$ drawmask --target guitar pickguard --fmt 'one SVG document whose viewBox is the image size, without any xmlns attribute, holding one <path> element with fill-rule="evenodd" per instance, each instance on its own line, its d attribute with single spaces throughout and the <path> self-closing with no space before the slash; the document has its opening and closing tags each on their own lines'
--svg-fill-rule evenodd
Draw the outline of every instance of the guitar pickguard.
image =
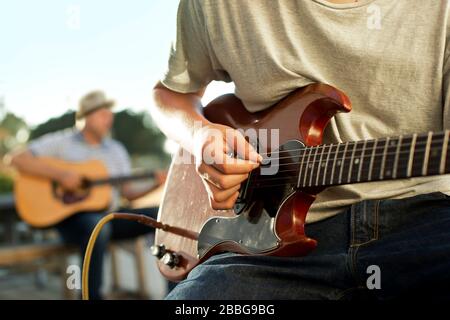
<svg viewBox="0 0 450 320">
<path fill-rule="evenodd" d="M 272 153 L 266 166 L 273 164 L 278 166 L 276 175 L 266 176 L 258 173 L 251 177 L 248 184 L 244 183 L 248 189 L 246 193 L 248 197 L 244 200 L 244 210 L 239 210 L 240 214 L 234 217 L 214 217 L 206 221 L 201 230 L 198 241 L 198 252 L 199 258 L 204 257 L 211 249 L 228 243 L 232 243 L 239 248 L 240 253 L 261 254 L 275 250 L 280 244 L 280 238 L 276 235 L 275 226 L 278 212 L 284 201 L 296 192 L 296 179 L 299 160 L 304 144 L 296 140 L 292 140 L 281 146 L 279 150 Z M 292 184 L 287 184 L 280 186 L 281 182 L 292 180 Z M 274 186 L 268 186 L 266 180 Z"/>
<path fill-rule="evenodd" d="M 254 217 L 250 217 L 248 211 L 241 214 L 233 218 L 213 218 L 207 221 L 203 227 L 198 240 L 198 250 L 199 258 L 203 257 L 210 249 L 225 242 L 234 242 L 243 248 L 243 250 L 249 253 L 258 253 L 275 249 L 279 246 L 279 240 L 273 231 L 275 218 L 271 217 L 264 208 L 263 211 Z"/>
</svg>

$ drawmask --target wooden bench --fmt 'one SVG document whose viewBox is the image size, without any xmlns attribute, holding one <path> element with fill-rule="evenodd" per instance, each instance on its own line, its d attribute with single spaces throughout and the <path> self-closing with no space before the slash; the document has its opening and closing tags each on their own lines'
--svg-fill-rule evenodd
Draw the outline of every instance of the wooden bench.
<svg viewBox="0 0 450 320">
<path fill-rule="evenodd" d="M 145 260 L 144 261 L 145 240 L 144 236 L 136 239 L 111 243 L 109 248 L 111 253 L 112 283 L 112 298 L 120 298 L 130 296 L 141 299 L 149 299 L 146 283 Z M 78 248 L 60 243 L 44 243 L 40 244 L 19 245 L 5 246 L 0 246 L 0 268 L 11 268 L 19 265 L 32 267 L 36 262 L 53 260 L 52 269 L 56 268 L 61 277 L 64 299 L 76 299 L 75 292 L 69 289 L 66 284 L 67 278 L 68 257 L 74 254 L 79 254 Z M 132 253 L 135 259 L 138 284 L 138 291 L 135 293 L 123 291 L 120 287 L 120 273 L 118 261 L 118 250 L 125 250 Z"/>
<path fill-rule="evenodd" d="M 36 270 L 36 264 L 46 262 L 45 269 L 51 269 L 60 274 L 62 290 L 64 299 L 76 299 L 76 297 L 72 291 L 66 286 L 67 275 L 68 257 L 74 254 L 78 254 L 79 250 L 75 247 L 65 245 L 61 243 L 40 243 L 42 244 L 14 245 L 4 246 L 0 247 L 0 267 L 7 268 L 21 266 L 25 266 L 31 268 L 31 270 Z"/>
<path fill-rule="evenodd" d="M 67 256 L 76 253 L 78 250 L 74 247 L 73 247 L 58 243 L 45 243 L 41 244 L 19 245 L 0 247 L 0 267 L 10 267 L 19 264 L 23 264 L 32 262 L 38 259 L 44 259 L 53 257 L 58 256 Z"/>
</svg>

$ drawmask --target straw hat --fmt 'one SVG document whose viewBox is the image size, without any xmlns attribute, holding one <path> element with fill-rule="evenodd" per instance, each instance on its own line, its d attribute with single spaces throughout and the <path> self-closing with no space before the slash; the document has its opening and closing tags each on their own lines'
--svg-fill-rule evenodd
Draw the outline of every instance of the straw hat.
<svg viewBox="0 0 450 320">
<path fill-rule="evenodd" d="M 94 91 L 87 94 L 81 99 L 79 104 L 79 108 L 76 114 L 76 120 L 81 119 L 93 112 L 101 108 L 109 108 L 113 107 L 115 103 L 113 100 L 107 99 L 105 93 L 101 91 Z"/>
</svg>

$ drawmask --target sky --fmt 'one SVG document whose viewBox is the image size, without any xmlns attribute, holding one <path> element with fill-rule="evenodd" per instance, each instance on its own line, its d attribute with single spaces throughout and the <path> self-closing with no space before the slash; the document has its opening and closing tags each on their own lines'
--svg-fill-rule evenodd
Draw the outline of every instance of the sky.
<svg viewBox="0 0 450 320">
<path fill-rule="evenodd" d="M 91 90 L 100 89 L 117 102 L 117 110 L 128 108 L 137 111 L 148 110 L 151 104 L 151 89 L 166 69 L 169 50 L 175 35 L 178 0 L 75 0 L 71 1 L 63 0 L 0 0 L 0 98 L 3 97 L 6 110 L 24 118 L 30 125 L 35 125 L 62 114 L 70 109 L 75 109 L 81 96 Z M 208 87 L 204 101 L 206 103 L 221 94 L 234 91 L 233 85 L 215 82 Z"/>
</svg>

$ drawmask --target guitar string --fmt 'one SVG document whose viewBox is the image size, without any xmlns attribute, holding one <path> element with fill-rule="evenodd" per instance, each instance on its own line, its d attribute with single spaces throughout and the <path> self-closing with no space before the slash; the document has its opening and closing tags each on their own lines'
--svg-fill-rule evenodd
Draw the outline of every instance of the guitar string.
<svg viewBox="0 0 450 320">
<path fill-rule="evenodd" d="M 265 159 L 271 160 L 284 159 L 305 156 L 306 152 L 311 151 L 310 154 L 313 155 L 315 150 L 323 148 L 322 146 L 315 147 L 307 147 L 300 149 L 285 150 L 278 152 L 274 150 L 273 154 L 277 154 L 297 152 L 304 151 L 298 155 L 293 155 L 285 157 L 274 158 L 272 157 L 266 157 Z M 392 148 L 396 148 L 399 146 L 381 146 L 377 145 L 376 147 L 364 147 L 359 149 L 350 147 L 354 145 L 349 144 L 350 148 L 347 148 L 346 153 L 355 151 L 355 153 L 363 150 L 368 151 L 378 150 L 383 149 L 381 150 Z M 432 147 L 438 147 L 443 145 L 444 139 L 438 140 L 433 140 L 430 145 Z M 428 143 L 426 141 L 422 142 L 416 142 L 414 151 L 420 151 L 424 149 L 417 149 L 417 147 L 425 146 L 426 147 Z M 334 155 L 337 153 L 344 153 L 344 149 L 340 150 L 336 152 L 336 150 L 330 152 L 331 147 L 326 154 Z M 401 148 L 405 148 L 406 147 L 410 149 L 411 145 L 408 146 L 402 145 Z M 320 155 L 321 151 L 317 151 L 317 155 Z M 331 145 L 324 145 L 324 147 L 329 147 Z M 341 144 L 341 146 L 345 146 L 345 144 Z M 336 144 L 331 146 L 337 146 Z M 393 152 L 397 153 L 396 151 Z M 450 139 L 449 142 L 450 145 Z"/>
<path fill-rule="evenodd" d="M 286 182 L 286 184 L 293 182 L 298 183 L 298 181 L 297 177 L 293 176 L 286 176 L 284 177 L 267 178 L 259 179 L 256 181 L 259 183 L 264 183 L 271 182 L 282 181 Z M 376 177 L 370 180 L 378 181 L 395 179 L 391 175 L 387 176 L 385 174 L 383 179 L 377 179 Z M 330 185 L 329 181 L 325 181 L 325 183 L 323 183 L 323 175 L 322 178 L 319 175 L 319 185 Z M 313 175 L 311 186 L 317 186 L 316 182 L 317 177 Z M 308 177 L 307 175 L 306 180 L 307 180 L 306 185 L 302 181 L 301 185 L 305 187 L 309 186 L 309 182 L 310 176 Z M 348 174 L 346 177 L 341 179 L 341 181 L 346 181 L 346 183 L 350 183 L 352 182 L 348 182 Z M 362 178 L 363 177 L 368 177 L 364 174 L 368 173 L 367 169 L 366 171 L 361 173 Z M 339 181 L 339 180 L 338 176 L 336 179 L 333 179 L 333 183 L 335 181 Z M 354 182 L 352 183 L 356 183 L 355 179 L 352 180 L 352 176 L 350 180 Z M 327 180 L 331 180 L 331 176 L 327 179 Z M 410 178 L 408 177 L 401 177 L 404 178 Z M 365 179 L 360 179 L 363 180 Z"/>
<path fill-rule="evenodd" d="M 383 146 L 373 148 L 373 147 L 368 148 L 356 149 L 350 147 L 345 150 L 346 154 L 350 152 L 351 153 L 361 151 L 361 154 L 363 150 L 373 152 L 373 150 L 378 151 L 382 150 L 384 155 L 384 150 L 387 147 Z M 314 154 L 320 155 L 321 151 L 317 151 L 317 153 L 315 153 L 314 148 L 315 147 L 311 148 L 310 148 L 300 155 L 275 158 L 269 157 L 265 159 L 275 159 L 273 160 L 281 159 L 285 159 L 297 157 L 306 156 L 306 152 L 311 149 L 310 155 L 314 157 Z M 430 144 L 430 148 L 435 148 L 439 146 L 442 146 L 443 141 L 437 141 Z M 344 149 L 342 150 L 330 152 L 332 151 L 325 152 L 325 154 L 335 155 L 337 153 L 344 153 Z M 422 147 L 423 145 L 427 146 L 427 143 L 423 144 L 419 143 L 417 143 L 415 148 L 413 149 L 416 151 L 421 151 L 424 149 L 419 149 L 416 147 Z M 397 146 L 388 146 L 387 149 L 392 148 L 396 148 L 397 150 Z M 393 152 L 387 153 L 388 154 L 397 153 L 397 151 L 391 151 Z M 401 152 L 410 152 L 410 150 L 405 150 Z M 408 149 L 410 149 L 411 146 L 408 146 Z"/>
<path fill-rule="evenodd" d="M 346 144 L 349 146 L 353 146 L 356 144 L 361 144 L 354 151 L 361 151 L 365 149 L 374 149 L 373 147 L 363 147 L 364 141 L 351 141 L 353 142 L 344 143 L 328 144 L 313 146 L 308 146 L 301 148 L 283 150 L 279 151 L 275 151 L 267 153 L 258 153 L 262 156 L 264 155 L 275 154 L 279 154 L 304 151 L 330 147 L 331 146 L 333 148 L 339 146 L 345 146 Z M 377 147 L 376 145 L 375 149 L 380 149 L 380 148 L 384 149 L 387 145 L 380 145 L 378 142 L 385 142 L 388 140 L 384 139 L 383 140 L 367 140 L 367 142 L 372 142 L 377 141 Z M 439 143 L 443 143 L 445 139 L 445 136 L 436 139 L 432 139 L 431 144 Z M 415 145 L 426 145 L 429 141 L 417 141 Z M 408 144 L 401 143 L 401 148 L 406 146 L 411 147 L 411 142 L 406 143 Z M 387 148 L 396 148 L 398 145 L 392 146 L 394 145 L 388 145 Z M 403 139 L 409 139 L 408 137 Z M 437 136 L 433 136 L 434 138 Z M 392 141 L 394 140 L 389 140 Z"/>
<path fill-rule="evenodd" d="M 341 146 L 346 144 L 350 145 L 359 144 L 364 144 L 364 142 L 368 143 L 377 141 L 377 146 L 379 142 L 386 142 L 388 138 L 379 138 L 381 139 L 376 139 L 364 140 L 344 142 L 340 143 L 336 143 L 322 144 L 314 146 L 304 146 L 306 147 L 296 149 L 281 151 L 282 152 L 300 151 L 309 148 L 318 148 L 328 146 L 335 146 L 339 145 Z M 432 142 L 437 141 L 442 142 L 445 138 L 446 134 L 450 134 L 450 130 L 445 132 L 441 132 L 433 134 L 432 138 Z M 417 141 L 417 140 L 422 139 L 428 139 L 428 135 L 417 135 L 416 137 L 417 145 L 418 144 L 423 143 L 427 144 L 427 141 Z M 402 136 L 402 141 L 406 140 L 413 139 L 413 136 Z M 391 141 L 399 141 L 401 137 L 392 137 L 388 139 Z M 261 155 L 267 155 L 270 153 L 261 153 Z"/>
<path fill-rule="evenodd" d="M 298 175 L 292 175 L 290 176 L 266 178 L 267 176 L 259 176 L 255 177 L 261 179 L 254 180 L 260 183 L 264 183 L 276 181 L 286 181 L 281 185 L 285 185 L 290 182 L 294 182 L 298 183 Z M 387 176 L 383 174 L 384 179 L 379 179 L 375 176 L 372 180 L 374 181 L 385 180 L 389 180 L 394 179 L 392 175 Z M 361 170 L 361 177 L 363 177 L 361 180 L 365 177 L 368 177 L 369 172 L 375 172 L 369 169 L 367 170 Z M 409 166 L 399 166 L 396 172 L 405 173 Z M 340 169 L 335 171 L 333 177 L 333 181 L 339 181 Z M 316 183 L 317 179 L 317 175 L 313 173 L 311 187 L 317 186 Z M 325 182 L 325 184 L 323 182 L 323 175 L 319 177 L 319 186 L 323 185 L 330 185 L 330 183 Z M 344 178 L 340 177 L 342 181 L 348 181 L 349 172 L 347 171 Z M 306 181 L 310 181 L 312 177 L 307 175 L 303 176 Z M 409 178 L 411 177 L 402 177 L 397 178 L 400 179 Z M 351 179 L 354 175 L 352 170 L 352 174 L 350 175 Z M 302 185 L 304 188 L 309 186 L 305 186 L 303 182 Z M 326 180 L 331 180 L 331 176 Z M 336 172 L 339 175 L 336 178 Z M 438 175 L 436 174 L 431 174 L 428 176 L 434 175 Z M 354 184 L 357 181 L 352 180 Z M 266 186 L 275 186 L 269 184 Z M 346 182 L 345 185 L 351 182 Z M 309 174 L 312 171 L 308 171 Z M 420 174 L 419 176 L 424 176 Z M 325 178 L 329 177 L 327 175 Z M 262 179 L 261 177 L 266 177 Z"/>
<path fill-rule="evenodd" d="M 322 182 L 321 178 L 317 185 L 315 180 L 311 185 L 306 185 L 302 183 L 298 188 L 307 188 L 322 187 L 336 185 L 341 185 L 358 183 L 371 182 L 400 179 L 405 179 L 413 177 L 421 177 L 423 175 L 415 176 L 398 177 L 394 179 L 392 176 L 386 178 L 380 179 L 374 178 L 370 180 L 362 179 L 358 182 L 353 180 L 348 183 L 348 179 L 342 179 L 340 184 L 336 178 L 332 181 L 337 183 L 330 183 L 330 181 Z M 291 179 L 289 180 L 285 178 L 280 177 L 280 178 L 274 180 L 284 181 L 281 183 L 267 183 L 263 185 L 250 185 L 249 188 L 253 189 L 257 189 L 282 186 L 285 187 L 291 185 L 295 185 L 296 189 L 298 184 L 297 178 Z M 439 174 L 433 174 L 427 176 L 437 175 Z M 272 180 L 272 182 L 278 182 L 273 180 Z"/>
<path fill-rule="evenodd" d="M 344 171 L 347 168 L 346 173 L 348 176 L 350 164 L 341 163 L 335 166 L 335 172 L 340 171 L 342 166 Z M 389 168 L 390 167 L 394 167 L 396 160 L 394 159 L 389 159 L 384 161 L 385 167 Z M 276 174 L 292 172 L 299 172 L 300 170 L 298 167 L 297 169 L 287 170 L 277 170 Z M 408 164 L 404 165 L 404 163 L 400 162 L 397 167 L 397 171 L 401 169 L 406 169 L 409 167 Z M 439 159 L 429 161 L 428 166 L 431 166 L 440 164 L 440 159 Z M 307 166 L 305 172 L 318 172 L 318 167 L 308 168 Z M 378 159 L 377 161 L 373 161 L 373 163 L 378 165 L 382 163 L 382 159 Z M 367 173 L 367 168 L 361 167 L 361 173 Z M 354 172 L 354 169 L 360 167 L 359 163 L 352 167 L 352 172 Z M 331 170 L 328 166 L 327 168 L 327 173 Z M 269 175 L 260 175 L 262 177 Z M 423 165 L 420 165 L 421 170 Z M 325 167 L 320 167 L 323 168 L 325 171 Z M 360 172 L 359 168 L 357 172 Z"/>
<path fill-rule="evenodd" d="M 363 158 L 365 159 L 374 157 L 379 157 L 385 155 L 387 156 L 394 155 L 404 156 L 411 153 L 408 151 L 403 151 L 401 152 L 394 152 L 380 153 L 376 153 L 372 155 L 372 153 L 358 156 L 354 156 L 354 157 L 351 155 L 343 157 L 339 157 L 335 160 L 342 162 L 344 162 L 353 158 L 354 160 Z M 327 160 L 322 158 L 322 160 L 316 158 L 316 160 L 309 159 L 311 160 L 307 160 L 301 161 L 303 160 L 288 162 L 283 162 L 277 165 L 280 167 L 283 166 L 291 166 L 300 164 L 303 162 L 304 165 L 314 164 L 319 163 L 323 163 L 321 164 L 327 163 Z M 334 162 L 334 159 L 330 159 L 329 158 L 328 163 Z M 424 151 L 427 149 L 419 149 L 421 150 L 416 150 L 419 151 Z M 315 157 L 311 155 L 311 159 Z M 354 164 L 359 166 L 359 163 Z M 439 160 L 441 157 L 441 155 L 439 155 Z M 264 167 L 269 165 L 265 165 Z M 332 158 L 334 157 L 329 157 Z"/>
<path fill-rule="evenodd" d="M 265 159 L 283 159 L 295 157 L 299 157 L 305 155 L 306 152 L 310 151 L 311 155 L 313 155 L 315 151 L 313 151 L 322 148 L 320 147 L 310 147 L 302 149 L 292 150 L 288 150 L 282 153 L 289 153 L 302 150 L 305 151 L 301 155 L 276 158 L 268 157 Z M 386 149 L 386 146 L 369 147 L 358 149 L 359 148 L 354 148 L 350 145 L 347 146 L 351 146 L 347 148 L 346 153 L 351 152 L 357 152 L 365 150 L 365 151 L 382 150 Z M 436 147 L 441 146 L 444 140 L 439 141 L 434 141 L 431 143 L 431 147 Z M 336 150 L 332 151 L 331 152 L 329 147 L 329 151 L 325 153 L 333 154 L 340 153 L 344 153 L 344 149 L 340 148 L 340 150 L 336 152 Z M 420 142 L 415 144 L 416 148 L 414 149 L 417 150 L 417 147 L 427 146 L 427 142 L 421 143 Z M 397 148 L 397 146 L 387 146 L 387 148 Z M 403 148 L 407 147 L 409 149 L 412 145 L 407 146 L 403 145 Z M 319 156 L 320 151 L 316 152 Z M 273 152 L 276 154 L 278 152 Z"/>
<path fill-rule="evenodd" d="M 337 153 L 338 157 L 337 160 L 340 160 L 357 159 L 369 157 L 371 158 L 373 156 L 374 158 L 378 156 L 399 155 L 411 154 L 409 150 L 402 151 L 398 152 L 397 151 L 377 153 L 373 154 L 373 150 L 369 153 L 362 156 L 357 157 L 351 154 L 354 152 L 351 150 L 347 150 L 345 156 L 346 157 L 339 157 L 339 154 L 343 155 L 344 151 L 340 151 L 336 153 L 330 153 L 330 158 L 334 158 Z M 310 156 L 311 160 L 305 160 L 305 157 L 309 157 L 307 155 L 303 155 L 298 157 L 284 157 L 271 159 L 271 161 L 284 159 L 288 159 L 301 158 L 301 159 L 290 162 L 282 162 L 279 166 L 295 165 L 303 163 L 305 164 L 309 164 L 322 163 L 327 160 L 321 160 L 316 158 L 319 157 L 320 159 L 320 154 L 318 153 L 315 160 L 313 160 L 314 156 L 311 152 Z M 418 152 L 426 151 L 426 147 L 424 148 L 415 148 L 414 154 Z M 335 161 L 334 159 L 327 162 Z"/>
</svg>

